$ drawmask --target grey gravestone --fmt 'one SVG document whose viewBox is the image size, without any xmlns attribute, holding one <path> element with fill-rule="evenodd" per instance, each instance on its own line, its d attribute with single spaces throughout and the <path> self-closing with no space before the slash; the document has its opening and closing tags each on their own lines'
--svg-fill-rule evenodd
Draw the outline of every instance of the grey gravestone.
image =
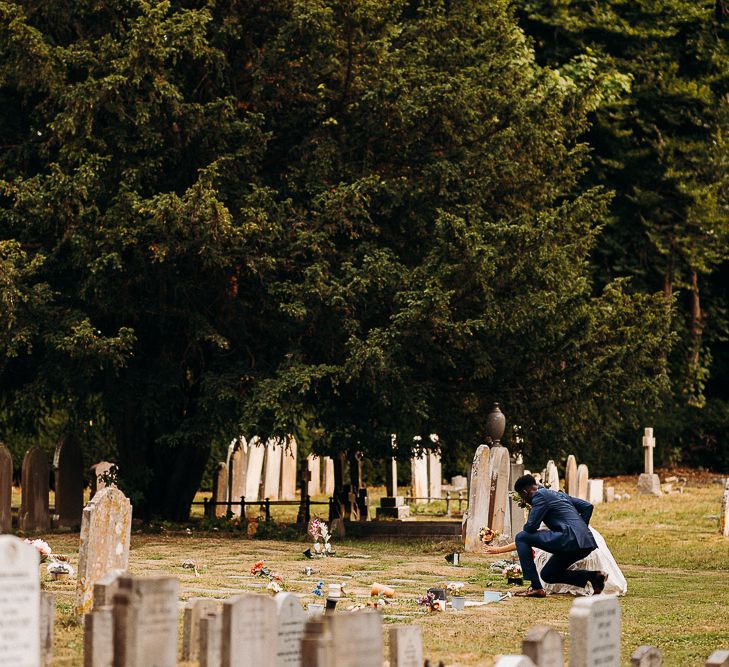
<svg viewBox="0 0 729 667">
<path fill-rule="evenodd" d="M 92 498 L 98 491 L 111 485 L 109 482 L 114 470 L 116 469 L 116 464 L 108 461 L 101 461 L 91 466 L 90 471 L 91 482 L 90 485 L 90 497 Z"/>
<path fill-rule="evenodd" d="M 216 469 L 214 480 L 212 499 L 213 504 L 213 515 L 216 517 L 222 517 L 226 515 L 228 506 L 217 503 L 225 503 L 228 499 L 228 465 L 224 462 L 219 462 Z"/>
<path fill-rule="evenodd" d="M 725 480 L 725 481 L 720 514 L 720 532 L 725 537 L 729 537 L 729 478 Z"/>
<path fill-rule="evenodd" d="M 563 652 L 563 644 L 561 636 L 558 632 L 547 626 L 539 625 L 531 628 L 527 633 L 522 643 L 522 650 L 523 654 L 529 657 L 537 667 L 563 667 L 564 663 Z"/>
<path fill-rule="evenodd" d="M 468 486 L 468 479 L 464 476 L 458 475 L 451 478 L 451 485 L 454 491 L 466 490 Z"/>
<path fill-rule="evenodd" d="M 325 617 L 311 618 L 305 626 L 305 631 L 302 640 L 302 663 L 307 667 L 336 667 L 333 642 L 329 623 Z"/>
<path fill-rule="evenodd" d="M 603 503 L 603 495 L 604 481 L 601 479 L 589 479 L 587 489 L 587 501 L 594 505 Z"/>
<path fill-rule="evenodd" d="M 422 667 L 423 659 L 422 632 L 420 626 L 412 625 L 398 625 L 389 627 L 389 653 L 390 667 Z"/>
<path fill-rule="evenodd" d="M 620 667 L 621 612 L 617 597 L 601 595 L 576 599 L 569 613 L 570 633 L 569 667 Z"/>
<path fill-rule="evenodd" d="M 264 482 L 263 499 L 278 500 L 278 496 L 280 487 L 281 472 L 282 454 L 283 447 L 281 441 L 277 438 L 272 438 L 267 441 L 265 449 L 266 454 L 264 466 Z"/>
<path fill-rule="evenodd" d="M 553 491 L 560 491 L 560 481 L 557 466 L 553 460 L 548 460 L 545 470 L 545 477 L 544 482 L 546 486 Z"/>
<path fill-rule="evenodd" d="M 84 615 L 84 667 L 113 667 L 114 662 L 114 630 L 113 607 L 107 606 L 93 611 Z"/>
<path fill-rule="evenodd" d="M 248 594 L 231 598 L 223 602 L 222 663 L 222 667 L 237 667 L 244 664 L 250 664 L 259 667 L 276 667 L 277 615 L 277 606 L 275 601 L 267 595 Z"/>
<path fill-rule="evenodd" d="M 307 618 L 306 614 L 298 597 L 291 593 L 279 592 L 274 598 L 277 608 L 276 667 L 301 667 L 302 663 L 301 650 L 301 643 Z"/>
<path fill-rule="evenodd" d="M 41 667 L 40 639 L 41 633 L 40 614 L 41 608 L 39 567 L 39 558 L 37 550 L 32 546 L 13 536 L 4 535 L 0 537 L 0 629 L 0 664 L 15 667 Z"/>
<path fill-rule="evenodd" d="M 663 662 L 661 652 L 655 647 L 644 645 L 635 650 L 631 657 L 631 667 L 662 667 Z"/>
<path fill-rule="evenodd" d="M 70 436 L 59 443 L 55 450 L 53 465 L 55 477 L 55 513 L 58 517 L 58 525 L 61 527 L 76 528 L 80 526 L 83 507 L 84 472 L 83 463 L 83 455 L 77 437 Z"/>
<path fill-rule="evenodd" d="M 132 514 L 132 507 L 128 499 L 120 490 L 114 487 L 107 487 L 98 491 L 83 510 L 79 552 L 79 561 L 76 600 L 76 614 L 81 615 L 89 612 L 93 605 L 94 584 L 111 570 L 126 570 L 128 563 Z"/>
<path fill-rule="evenodd" d="M 588 489 L 589 473 L 588 467 L 584 464 L 580 464 L 577 469 L 577 486 L 576 497 L 577 497 L 583 500 L 587 500 Z"/>
<path fill-rule="evenodd" d="M 613 486 L 604 487 L 604 502 L 610 503 L 615 501 L 615 490 Z"/>
<path fill-rule="evenodd" d="M 4 444 L 0 443 L 0 533 L 10 533 L 12 530 L 12 514 L 11 510 L 12 502 L 12 458 L 10 452 Z"/>
<path fill-rule="evenodd" d="M 718 649 L 714 651 L 705 663 L 705 667 L 729 667 L 729 650 Z"/>
<path fill-rule="evenodd" d="M 199 623 L 199 642 L 198 657 L 200 667 L 219 667 L 222 663 L 222 612 L 203 615 Z"/>
<path fill-rule="evenodd" d="M 511 472 L 511 462 L 507 447 L 497 446 L 491 448 L 489 464 L 490 489 L 489 520 L 487 524 L 492 530 L 500 532 L 504 537 L 511 536 L 511 510 L 509 488 L 509 484 Z"/>
<path fill-rule="evenodd" d="M 213 614 L 217 613 L 220 605 L 219 601 L 212 598 L 195 598 L 189 598 L 184 608 L 183 615 L 183 628 L 182 661 L 197 661 L 200 644 L 199 640 L 200 632 L 200 623 L 201 619 L 209 614 Z"/>
<path fill-rule="evenodd" d="M 260 493 L 264 461 L 266 449 L 264 445 L 259 438 L 256 436 L 250 440 L 248 447 L 248 462 L 246 482 L 246 490 L 245 497 L 253 501 L 262 499 Z"/>
<path fill-rule="evenodd" d="M 95 583 L 93 589 L 93 609 L 113 606 L 114 597 L 119 587 L 119 577 L 124 574 L 124 570 L 118 569 L 114 569 L 109 571 L 97 581 Z"/>
<path fill-rule="evenodd" d="M 280 500 L 294 500 L 296 496 L 297 451 L 297 442 L 293 436 L 288 436 L 283 445 L 279 496 Z"/>
<path fill-rule="evenodd" d="M 234 444 L 228 464 L 229 485 L 228 489 L 228 493 L 231 503 L 231 510 L 234 516 L 240 516 L 241 513 L 240 502 L 241 497 L 246 495 L 246 484 L 248 460 L 248 448 L 247 444 L 243 438 L 238 438 Z"/>
<path fill-rule="evenodd" d="M 567 459 L 565 471 L 565 490 L 568 495 L 575 497 L 577 497 L 577 465 L 575 455 L 569 455 Z"/>
<path fill-rule="evenodd" d="M 415 500 L 415 504 L 426 504 L 429 490 L 428 487 L 428 465 L 427 454 L 420 453 L 422 455 L 412 457 L 411 462 L 411 492 Z"/>
<path fill-rule="evenodd" d="M 40 447 L 34 446 L 25 453 L 23 461 L 21 475 L 21 485 L 22 489 L 21 504 L 19 515 L 19 529 L 26 533 L 45 532 L 50 529 L 50 519 L 48 498 L 49 494 L 49 478 L 50 470 L 46 455 Z"/>
<path fill-rule="evenodd" d="M 55 615 L 56 606 L 54 593 L 44 591 L 40 591 L 40 641 L 41 665 L 51 665 L 53 661 L 53 642 Z"/>
<path fill-rule="evenodd" d="M 166 576 L 145 578 L 123 575 L 119 579 L 119 589 L 114 598 L 114 667 L 177 667 L 177 641 L 179 581 L 176 577 Z"/>
<path fill-rule="evenodd" d="M 476 451 L 471 468 L 470 490 L 466 521 L 465 542 L 465 551 L 472 552 L 478 552 L 482 550 L 482 545 L 479 535 L 480 528 L 488 526 L 490 495 L 489 462 L 490 451 L 488 446 L 480 445 Z"/>
<path fill-rule="evenodd" d="M 637 490 L 639 495 L 649 495 L 662 496 L 659 477 L 654 473 L 653 456 L 653 451 L 655 447 L 655 439 L 653 435 L 653 428 L 645 428 L 642 440 L 642 444 L 644 452 L 644 473 L 640 475 Z"/>
<path fill-rule="evenodd" d="M 326 616 L 329 624 L 335 656 L 334 663 L 337 667 L 382 667 L 384 656 L 384 647 L 382 623 L 382 618 L 380 612 L 373 610 L 362 610 L 349 613 Z"/>
</svg>

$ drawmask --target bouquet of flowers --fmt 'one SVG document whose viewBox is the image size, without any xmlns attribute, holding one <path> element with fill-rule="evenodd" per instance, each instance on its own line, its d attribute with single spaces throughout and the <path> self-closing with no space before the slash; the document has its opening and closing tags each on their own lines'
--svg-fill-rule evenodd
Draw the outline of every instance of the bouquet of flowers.
<svg viewBox="0 0 729 667">
<path fill-rule="evenodd" d="M 424 595 L 419 596 L 416 600 L 418 605 L 424 606 L 429 611 L 434 611 L 441 610 L 441 606 L 438 604 L 436 604 L 436 598 L 435 593 L 429 592 Z"/>
<path fill-rule="evenodd" d="M 479 537 L 480 541 L 484 544 L 490 544 L 496 539 L 500 536 L 500 532 L 492 530 L 490 527 L 481 527 L 479 531 Z"/>
<path fill-rule="evenodd" d="M 270 570 L 269 568 L 265 566 L 265 561 L 261 560 L 256 562 L 250 569 L 250 575 L 255 576 L 268 577 L 269 582 L 266 589 L 275 594 L 282 591 L 284 585 L 282 576 L 279 574 Z"/>
<path fill-rule="evenodd" d="M 312 518 L 308 527 L 308 534 L 314 539 L 313 550 L 313 555 L 321 557 L 330 555 L 334 553 L 330 544 L 331 534 L 326 523 L 317 518 Z"/>
<path fill-rule="evenodd" d="M 519 563 L 512 562 L 507 565 L 502 571 L 502 573 L 508 580 L 517 579 L 523 579 L 523 574 L 522 569 Z"/>
<path fill-rule="evenodd" d="M 25 543 L 29 544 L 34 547 L 35 547 L 39 554 L 41 563 L 42 563 L 49 559 L 54 559 L 51 547 L 48 543 L 40 539 L 31 540 L 29 539 L 24 539 Z"/>
<path fill-rule="evenodd" d="M 446 589 L 450 595 L 461 595 L 462 590 L 465 586 L 464 582 L 447 582 L 438 585 Z"/>
</svg>

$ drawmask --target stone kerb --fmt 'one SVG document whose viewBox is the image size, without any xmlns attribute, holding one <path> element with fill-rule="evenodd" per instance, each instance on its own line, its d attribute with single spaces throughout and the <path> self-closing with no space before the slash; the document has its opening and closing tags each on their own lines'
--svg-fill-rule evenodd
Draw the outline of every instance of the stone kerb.
<svg viewBox="0 0 729 667">
<path fill-rule="evenodd" d="M 132 514 L 132 507 L 128 498 L 116 487 L 107 487 L 97 492 L 83 510 L 79 550 L 79 561 L 75 613 L 82 615 L 92 610 L 94 585 L 111 569 L 126 570 L 128 565 Z"/>
</svg>

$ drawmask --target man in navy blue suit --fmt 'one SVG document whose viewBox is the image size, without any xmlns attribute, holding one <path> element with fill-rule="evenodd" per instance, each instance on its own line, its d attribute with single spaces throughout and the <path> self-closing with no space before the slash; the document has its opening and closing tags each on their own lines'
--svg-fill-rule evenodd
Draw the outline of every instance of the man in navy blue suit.
<svg viewBox="0 0 729 667">
<path fill-rule="evenodd" d="M 533 475 L 525 475 L 516 480 L 514 489 L 526 503 L 531 505 L 528 519 L 523 530 L 516 535 L 515 541 L 524 577 L 531 581 L 531 587 L 514 595 L 526 597 L 545 597 L 546 595 L 535 566 L 532 548 L 536 547 L 553 555 L 542 569 L 540 578 L 547 583 L 564 583 L 583 588 L 590 582 L 595 594 L 601 594 L 608 576 L 603 571 L 569 570 L 570 566 L 596 549 L 597 545 L 589 527 L 593 506 L 584 500 L 538 486 Z M 543 522 L 548 530 L 538 530 Z"/>
</svg>

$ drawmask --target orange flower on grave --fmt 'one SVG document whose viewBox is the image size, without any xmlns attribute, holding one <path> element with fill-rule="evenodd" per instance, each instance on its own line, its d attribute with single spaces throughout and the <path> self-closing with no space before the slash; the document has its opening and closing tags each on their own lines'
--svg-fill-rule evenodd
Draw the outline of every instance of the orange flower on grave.
<svg viewBox="0 0 729 667">
<path fill-rule="evenodd" d="M 264 565 L 265 561 L 264 560 L 260 560 L 255 563 L 254 564 L 250 569 L 250 573 L 251 575 L 255 575 L 262 571 L 264 569 Z"/>
</svg>

